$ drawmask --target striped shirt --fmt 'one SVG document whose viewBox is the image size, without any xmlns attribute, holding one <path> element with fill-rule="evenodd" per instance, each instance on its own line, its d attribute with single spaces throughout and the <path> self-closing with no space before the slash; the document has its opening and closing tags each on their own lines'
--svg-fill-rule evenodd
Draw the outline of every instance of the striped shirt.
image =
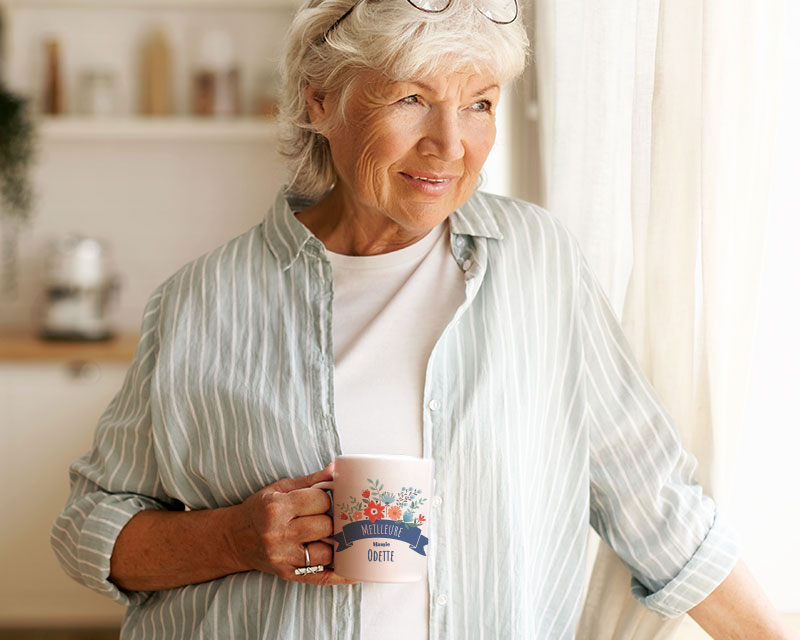
<svg viewBox="0 0 800 640">
<path fill-rule="evenodd" d="M 631 570 L 633 595 L 666 617 L 679 615 L 705 598 L 729 573 L 738 555 L 738 546 L 693 478 L 696 462 L 681 446 L 675 428 L 636 363 L 607 302 L 573 240 L 553 216 L 534 205 L 477 192 L 449 218 L 451 254 L 465 275 L 466 297 L 434 347 L 426 369 L 422 411 L 424 456 L 434 458 L 437 499 L 429 536 L 430 638 L 570 638 L 574 635 L 582 599 L 588 528 L 593 526 Z M 129 605 L 122 638 L 359 638 L 361 585 L 322 587 L 297 583 L 254 571 L 160 592 L 124 592 L 108 581 L 111 552 L 118 533 L 133 515 L 145 509 L 206 509 L 236 504 L 279 478 L 300 476 L 321 469 L 341 452 L 333 401 L 332 270 L 323 245 L 292 214 L 308 205 L 279 194 L 262 224 L 178 271 L 153 294 L 145 310 L 140 343 L 123 386 L 100 419 L 92 451 L 71 466 L 71 496 L 53 528 L 52 543 L 67 573 L 87 586 Z M 403 625 L 403 603 L 386 613 L 385 625 Z"/>
</svg>

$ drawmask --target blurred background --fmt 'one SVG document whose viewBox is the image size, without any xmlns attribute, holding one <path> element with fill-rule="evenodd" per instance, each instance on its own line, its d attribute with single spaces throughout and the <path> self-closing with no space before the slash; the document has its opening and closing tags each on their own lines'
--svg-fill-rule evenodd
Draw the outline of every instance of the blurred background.
<svg viewBox="0 0 800 640">
<path fill-rule="evenodd" d="M 51 637 L 46 630 L 73 631 L 57 637 L 98 637 L 90 630 L 116 629 L 123 612 L 119 606 L 71 582 L 60 570 L 49 546 L 50 525 L 67 498 L 67 465 L 88 449 L 96 421 L 120 385 L 136 345 L 141 312 L 151 291 L 180 266 L 259 222 L 287 177 L 276 150 L 277 67 L 295 0 L 0 0 L 0 69 L 7 88 L 28 99 L 34 118 L 36 154 L 28 170 L 34 198 L 25 223 L 3 223 L 3 290 L 0 294 L 0 428 L 2 432 L 0 512 L 0 638 Z M 719 499 L 742 536 L 747 562 L 790 624 L 800 627 L 800 551 L 797 547 L 800 423 L 793 405 L 800 354 L 800 313 L 796 293 L 800 262 L 795 239 L 800 236 L 796 190 L 800 93 L 789 77 L 800 65 L 800 50 L 789 34 L 800 30 L 799 9 L 788 5 L 780 18 L 777 92 L 764 207 L 753 214 L 766 220 L 752 306 L 754 317 L 735 438 L 723 438 L 729 447 Z M 484 189 L 544 204 L 563 216 L 586 249 L 622 319 L 636 251 L 620 252 L 604 235 L 620 210 L 629 222 L 621 235 L 629 245 L 635 230 L 636 193 L 626 187 L 618 205 L 604 195 L 616 177 L 614 149 L 592 170 L 589 132 L 577 149 L 585 173 L 567 189 L 560 175 L 575 176 L 552 149 L 567 148 L 566 130 L 581 129 L 579 120 L 558 120 L 577 100 L 586 111 L 616 110 L 602 98 L 620 87 L 594 87 L 586 60 L 592 57 L 590 28 L 582 22 L 573 43 L 566 20 L 551 30 L 554 2 L 541 1 L 526 7 L 531 36 L 542 48 L 519 83 L 504 90 L 497 143 L 485 170 Z M 568 64 L 558 45 L 577 51 L 584 44 L 585 84 L 562 95 L 551 78 Z M 568 213 L 580 185 L 601 213 L 592 219 Z M 705 637 L 687 620 L 676 638 Z M 628 174 L 637 172 L 628 149 L 623 164 Z M 602 132 L 606 123 L 599 118 L 586 130 Z M 627 118 L 627 135 L 636 142 L 636 129 Z"/>
<path fill-rule="evenodd" d="M 65 578 L 49 546 L 49 528 L 66 499 L 68 464 L 88 449 L 96 420 L 121 383 L 136 344 L 143 305 L 156 286 L 185 263 L 260 222 L 286 175 L 275 151 L 277 63 L 294 4 L 283 0 L 48 1 L 2 3 L 2 63 L 7 87 L 30 99 L 35 118 L 37 153 L 30 172 L 35 197 L 29 219 L 16 236 L 15 293 L 0 294 L 0 424 L 2 428 L 2 539 L 0 553 L 0 636 L 14 637 L 10 629 L 78 629 L 73 637 L 89 637 L 87 629 L 117 628 L 124 609 Z M 114 339 L 80 342 L 80 338 L 101 338 L 110 332 Z"/>
</svg>

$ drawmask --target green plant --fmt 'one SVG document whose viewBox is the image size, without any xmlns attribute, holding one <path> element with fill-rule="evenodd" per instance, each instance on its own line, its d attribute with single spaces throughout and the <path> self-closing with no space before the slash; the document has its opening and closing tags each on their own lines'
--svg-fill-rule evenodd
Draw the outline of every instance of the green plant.
<svg viewBox="0 0 800 640">
<path fill-rule="evenodd" d="M 29 219 L 32 208 L 33 191 L 30 179 L 30 170 L 35 154 L 35 129 L 30 112 L 27 107 L 27 100 L 14 94 L 0 80 L 0 227 L 2 227 L 2 290 L 8 295 L 15 294 L 17 286 L 17 269 L 18 239 L 21 228 Z"/>
</svg>

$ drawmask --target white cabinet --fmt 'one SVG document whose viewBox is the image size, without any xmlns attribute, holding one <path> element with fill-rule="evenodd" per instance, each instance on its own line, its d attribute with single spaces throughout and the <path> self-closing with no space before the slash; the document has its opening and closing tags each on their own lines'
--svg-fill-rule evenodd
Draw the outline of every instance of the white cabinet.
<svg viewBox="0 0 800 640">
<path fill-rule="evenodd" d="M 121 363 L 90 363 L 82 367 L 59 362 L 36 362 L 32 363 L 0 363 L 0 437 L 3 443 L 0 470 L 0 511 L 3 523 L 0 532 L 0 626 L 90 626 L 117 624 L 125 610 L 122 606 L 75 583 L 63 573 L 50 547 L 49 536 L 53 521 L 63 507 L 68 495 L 68 465 L 89 449 L 97 420 L 122 383 L 127 366 Z"/>
</svg>

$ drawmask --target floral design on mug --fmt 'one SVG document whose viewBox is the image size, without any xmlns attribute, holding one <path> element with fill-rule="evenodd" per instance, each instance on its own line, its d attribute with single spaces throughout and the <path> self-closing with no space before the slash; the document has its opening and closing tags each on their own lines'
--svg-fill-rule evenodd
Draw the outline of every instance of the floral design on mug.
<svg viewBox="0 0 800 640">
<path fill-rule="evenodd" d="M 388 509 L 387 515 L 390 520 L 397 521 L 401 519 L 403 513 L 401 507 L 393 506 Z M 348 517 L 344 514 L 343 514 L 346 519 Z"/>
<path fill-rule="evenodd" d="M 364 514 L 373 524 L 375 520 L 382 519 L 384 514 L 384 506 L 373 501 L 370 501 L 366 508 L 364 510 Z"/>
<path fill-rule="evenodd" d="M 411 487 L 402 487 L 399 492 L 393 493 L 385 490 L 384 485 L 378 480 L 367 479 L 369 487 L 362 492 L 359 497 L 350 496 L 349 501 L 337 504 L 340 514 L 340 520 L 358 521 L 366 518 L 372 523 L 385 517 L 406 528 L 419 527 L 426 522 L 425 516 L 418 513 L 422 506 L 427 502 L 427 498 L 421 497 L 422 491 Z"/>
</svg>

